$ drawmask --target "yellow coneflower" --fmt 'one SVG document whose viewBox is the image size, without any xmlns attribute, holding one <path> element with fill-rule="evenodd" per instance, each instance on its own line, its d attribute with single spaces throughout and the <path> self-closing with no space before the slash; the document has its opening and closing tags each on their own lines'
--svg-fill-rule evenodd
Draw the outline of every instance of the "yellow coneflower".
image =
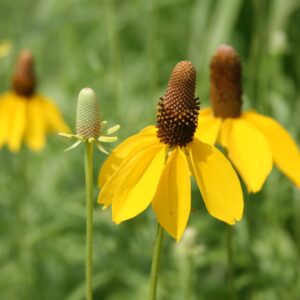
<svg viewBox="0 0 300 300">
<path fill-rule="evenodd" d="M 290 179 L 294 182 L 297 187 L 300 187 L 300 155 L 298 147 L 289 134 L 280 124 L 271 118 L 257 113 L 255 111 L 241 112 L 242 100 L 241 65 L 238 55 L 232 47 L 225 45 L 221 45 L 217 50 L 211 61 L 210 70 L 211 81 L 210 96 L 212 103 L 212 108 L 206 108 L 200 112 L 196 136 L 203 141 L 212 144 L 218 143 L 228 150 L 228 155 L 243 179 L 249 192 L 256 192 L 261 189 L 272 168 L 273 162 Z"/>
<path fill-rule="evenodd" d="M 15 73 L 12 79 L 13 90 L 0 96 L 0 148 L 6 144 L 11 151 L 15 152 L 19 151 L 24 141 L 31 150 L 37 151 L 41 150 L 45 144 L 45 137 L 47 133 L 53 133 L 61 131 L 68 132 L 69 130 L 58 109 L 54 103 L 42 95 L 35 92 L 36 84 L 36 80 L 34 72 L 34 63 L 32 55 L 30 51 L 24 49 L 19 56 Z"/>
<path fill-rule="evenodd" d="M 176 65 L 172 72 L 164 97 L 159 100 L 156 126 L 148 126 L 139 133 L 127 139 L 116 148 L 105 162 L 99 174 L 99 186 L 101 190 L 97 201 L 107 207 L 112 204 L 112 215 L 114 222 L 118 223 L 134 217 L 146 209 L 151 203 L 158 220 L 162 227 L 176 240 L 180 240 L 187 224 L 191 208 L 191 198 L 190 175 L 195 177 L 209 213 L 213 216 L 232 225 L 243 216 L 243 196 L 238 178 L 230 163 L 219 150 L 207 144 L 202 143 L 194 134 L 197 126 L 199 103 L 195 96 L 196 70 L 190 61 L 182 61 Z"/>
</svg>

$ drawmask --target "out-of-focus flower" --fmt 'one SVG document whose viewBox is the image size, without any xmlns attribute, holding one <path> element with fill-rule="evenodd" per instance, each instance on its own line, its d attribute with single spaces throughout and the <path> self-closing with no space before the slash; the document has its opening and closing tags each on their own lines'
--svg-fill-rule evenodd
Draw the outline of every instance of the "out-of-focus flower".
<svg viewBox="0 0 300 300">
<path fill-rule="evenodd" d="M 249 192 L 256 192 L 261 189 L 272 168 L 273 162 L 290 179 L 294 182 L 297 187 L 300 187 L 300 155 L 298 147 L 289 134 L 281 125 L 272 118 L 259 114 L 254 111 L 245 112 L 241 112 L 242 98 L 241 69 L 241 64 L 238 55 L 232 47 L 225 45 L 221 45 L 217 50 L 211 61 L 211 87 L 210 92 L 211 94 L 212 108 L 206 108 L 200 112 L 196 136 L 203 141 L 213 145 L 218 143 L 228 150 L 228 155 L 243 179 L 247 187 Z"/>
<path fill-rule="evenodd" d="M 24 49 L 19 56 L 15 74 L 13 75 L 12 82 L 13 87 L 11 91 L 5 93 L 0 96 L 0 148 L 6 144 L 11 151 L 15 152 L 19 151 L 24 141 L 30 149 L 34 151 L 41 151 L 45 145 L 46 134 L 69 130 L 58 109 L 54 103 L 40 94 L 35 92 L 36 84 L 36 80 L 34 72 L 34 64 L 32 55 L 30 51 Z"/>
<path fill-rule="evenodd" d="M 139 133 L 130 137 L 118 146 L 108 158 L 102 167 L 99 176 L 99 186 L 101 190 L 97 201 L 107 207 L 112 204 L 112 213 L 113 221 L 118 223 L 134 217 L 145 210 L 151 203 L 158 220 L 162 227 L 176 240 L 180 240 L 187 224 L 191 208 L 191 196 L 190 175 L 195 177 L 209 213 L 213 216 L 232 225 L 243 216 L 243 196 L 238 178 L 229 161 L 215 148 L 199 141 L 194 135 L 196 129 L 199 109 L 199 104 L 195 96 L 196 70 L 190 61 L 182 61 L 174 67 L 168 86 L 163 98 L 159 100 L 156 126 L 148 126 Z"/>
</svg>

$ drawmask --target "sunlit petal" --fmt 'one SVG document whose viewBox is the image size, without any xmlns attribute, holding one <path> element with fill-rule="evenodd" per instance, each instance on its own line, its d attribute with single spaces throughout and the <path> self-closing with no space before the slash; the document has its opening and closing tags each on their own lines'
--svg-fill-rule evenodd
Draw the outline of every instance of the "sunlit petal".
<svg viewBox="0 0 300 300">
<path fill-rule="evenodd" d="M 207 107 L 205 108 L 201 108 L 199 112 L 199 116 L 212 116 L 214 115 L 213 111 L 211 107 Z"/>
<path fill-rule="evenodd" d="M 221 152 L 214 147 L 203 143 L 196 139 L 190 144 L 189 150 L 191 161 L 190 165 L 194 169 L 194 173 L 200 190 L 206 206 L 209 213 L 213 216 L 230 224 L 234 224 L 236 221 L 241 219 L 243 212 L 243 197 L 239 179 L 230 163 Z"/>
<path fill-rule="evenodd" d="M 231 133 L 232 128 L 234 120 L 235 119 L 229 118 L 225 119 L 224 119 L 221 125 L 220 131 L 219 134 L 217 141 L 219 144 L 226 148 L 228 147 L 228 139 Z"/>
<path fill-rule="evenodd" d="M 230 133 L 228 130 L 228 135 L 226 145 L 229 157 L 245 182 L 249 192 L 256 192 L 260 190 L 272 169 L 272 153 L 268 141 L 262 133 L 250 123 L 242 118 L 232 119 L 231 124 Z"/>
<path fill-rule="evenodd" d="M 124 141 L 114 149 L 110 155 L 106 160 L 102 166 L 99 173 L 98 186 L 101 188 L 108 179 L 119 166 L 123 160 L 131 151 L 136 150 L 140 148 L 146 147 L 149 145 L 157 145 L 160 143 L 152 133 L 148 133 L 142 134 L 138 134 L 134 135 Z"/>
<path fill-rule="evenodd" d="M 160 224 L 169 234 L 177 240 L 180 240 L 186 227 L 190 213 L 191 205 L 190 173 L 187 161 L 184 153 L 178 148 L 176 148 L 169 157 L 161 176 L 157 191 L 152 202 L 152 205 Z"/>
<path fill-rule="evenodd" d="M 44 147 L 45 143 L 45 137 L 46 125 L 44 115 L 44 108 L 40 99 L 29 99 L 27 106 L 27 112 L 26 137 L 26 142 L 29 147 L 30 148 L 35 151 L 39 151 Z"/>
<path fill-rule="evenodd" d="M 114 222 L 119 223 L 123 221 L 134 217 L 146 209 L 154 197 L 161 174 L 164 167 L 165 153 L 165 147 L 161 145 L 159 146 L 153 146 L 146 149 L 142 149 L 117 170 L 116 178 L 119 175 L 126 179 L 122 181 L 118 187 L 114 186 L 116 190 L 112 203 L 112 213 Z"/>
<path fill-rule="evenodd" d="M 10 99 L 7 99 L 3 97 L 3 99 L 0 99 L 0 148 L 7 142 L 8 138 L 9 124 L 10 126 L 11 115 L 13 107 L 12 107 Z"/>
<path fill-rule="evenodd" d="M 70 132 L 69 128 L 66 123 L 65 123 L 57 106 L 51 101 L 39 95 L 38 95 L 34 97 L 40 100 L 40 105 L 44 106 L 43 107 L 45 121 L 46 127 L 47 132 L 53 133 L 64 132 L 66 133 Z"/>
<path fill-rule="evenodd" d="M 270 145 L 274 161 L 278 168 L 298 186 L 296 187 L 300 187 L 300 154 L 299 149 L 294 141 L 288 132 L 277 122 L 269 117 L 264 116 L 253 112 L 249 112 L 244 114 L 244 118 L 253 124 L 260 129 L 267 139 Z"/>
<path fill-rule="evenodd" d="M 21 146 L 26 126 L 26 118 L 27 100 L 20 97 L 12 101 L 10 105 L 11 112 L 12 112 L 10 117 L 7 141 L 8 147 L 11 151 L 15 152 L 19 150 Z"/>
<path fill-rule="evenodd" d="M 207 111 L 206 114 L 200 114 L 198 120 L 198 124 L 197 129 L 195 135 L 197 138 L 206 143 L 213 145 L 216 143 L 220 129 L 222 121 L 222 120 L 223 119 L 214 117 L 213 114 L 209 114 Z"/>
<path fill-rule="evenodd" d="M 156 135 L 157 130 L 156 126 L 150 125 L 146 127 L 141 130 L 140 133 L 153 133 L 151 134 Z"/>
</svg>

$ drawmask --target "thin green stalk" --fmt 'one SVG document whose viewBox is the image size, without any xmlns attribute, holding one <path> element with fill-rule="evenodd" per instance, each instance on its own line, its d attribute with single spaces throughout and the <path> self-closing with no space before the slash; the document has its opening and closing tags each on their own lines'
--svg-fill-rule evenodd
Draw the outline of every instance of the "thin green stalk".
<svg viewBox="0 0 300 300">
<path fill-rule="evenodd" d="M 193 295 L 193 283 L 194 265 L 194 259 L 190 253 L 189 253 L 186 258 L 186 266 L 184 282 L 185 286 L 184 284 L 183 295 L 184 295 L 182 299 L 188 300 L 192 299 Z"/>
<path fill-rule="evenodd" d="M 19 291 L 19 295 L 20 299 L 26 299 L 33 295 L 32 283 L 33 279 L 32 262 L 32 257 L 31 253 L 32 249 L 30 249 L 28 241 L 30 232 L 30 207 L 28 191 L 29 190 L 27 169 L 28 167 L 28 152 L 26 148 L 25 148 L 20 151 L 19 157 L 20 161 L 18 163 L 19 174 L 18 175 L 19 181 L 19 185 L 18 189 L 20 190 L 22 194 L 17 196 L 18 198 L 16 202 L 16 216 L 17 220 L 16 233 L 16 237 L 17 259 L 21 273 L 24 273 L 28 275 L 22 278 L 22 282 Z"/>
<path fill-rule="evenodd" d="M 230 299 L 234 300 L 237 298 L 236 295 L 235 279 L 234 270 L 234 262 L 233 243 L 233 230 L 232 226 L 228 226 L 227 243 L 227 249 L 228 267 L 229 277 L 230 285 L 229 283 L 230 291 Z"/>
<path fill-rule="evenodd" d="M 86 192 L 86 263 L 86 268 L 85 272 L 86 280 L 86 300 L 93 300 L 93 171 L 92 167 L 93 163 L 93 144 L 86 141 L 85 146 L 85 170 Z"/>
<path fill-rule="evenodd" d="M 157 283 L 158 279 L 160 260 L 160 258 L 162 246 L 163 241 L 164 231 L 160 224 L 158 224 L 156 239 L 156 240 L 153 253 L 151 270 L 150 283 L 150 289 L 149 300 L 156 300 Z"/>
</svg>

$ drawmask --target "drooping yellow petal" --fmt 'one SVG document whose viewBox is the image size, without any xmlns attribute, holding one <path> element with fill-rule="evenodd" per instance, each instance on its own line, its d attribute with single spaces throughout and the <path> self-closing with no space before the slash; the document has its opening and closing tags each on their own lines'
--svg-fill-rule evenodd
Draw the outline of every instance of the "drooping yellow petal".
<svg viewBox="0 0 300 300">
<path fill-rule="evenodd" d="M 30 149 L 36 151 L 40 151 L 44 147 L 45 143 L 46 126 L 44 113 L 43 104 L 38 98 L 34 98 L 29 101 L 28 100 L 27 114 L 26 137 L 26 143 Z"/>
<path fill-rule="evenodd" d="M 154 197 L 161 174 L 164 167 L 164 163 L 166 150 L 163 145 L 148 147 L 139 151 L 117 170 L 108 183 L 110 187 L 115 189 L 115 193 L 112 202 L 112 214 L 114 222 L 118 223 L 134 217 L 146 209 Z M 110 181 L 118 180 L 118 176 L 122 177 L 121 182 L 118 186 L 114 186 L 114 182 L 110 184 Z"/>
<path fill-rule="evenodd" d="M 145 147 L 149 145 L 158 145 L 159 141 L 156 138 L 152 133 L 142 133 L 144 134 L 139 133 L 139 134 L 134 135 L 124 141 L 114 149 L 110 155 L 106 160 L 102 166 L 99 173 L 98 182 L 98 188 L 102 187 L 109 178 L 120 165 L 125 157 L 132 151 L 141 148 Z"/>
<path fill-rule="evenodd" d="M 63 119 L 61 114 L 57 106 L 51 101 L 43 97 L 44 96 L 37 95 L 36 98 L 39 98 L 43 107 L 46 126 L 46 128 L 47 132 L 52 133 L 56 133 L 60 132 L 69 133 L 70 131 L 69 127 L 67 125 Z"/>
<path fill-rule="evenodd" d="M 0 99 L 0 148 L 6 143 L 8 139 L 9 123 L 11 119 L 11 115 L 12 109 L 11 102 L 10 100 L 3 97 L 3 98 Z"/>
<path fill-rule="evenodd" d="M 249 112 L 244 114 L 244 118 L 256 126 L 265 136 L 270 144 L 273 157 L 275 163 L 280 170 L 295 183 L 297 187 L 300 187 L 300 154 L 299 149 L 294 141 L 287 131 L 277 122 L 271 118 L 258 114 L 254 112 Z"/>
<path fill-rule="evenodd" d="M 10 102 L 10 107 L 11 111 L 10 116 L 8 133 L 7 140 L 8 147 L 12 152 L 16 152 L 19 151 L 21 146 L 25 131 L 27 119 L 27 100 L 21 97 L 19 97 Z"/>
<path fill-rule="evenodd" d="M 222 144 L 228 149 L 228 155 L 243 179 L 249 192 L 258 192 L 262 187 L 272 168 L 272 153 L 268 142 L 264 135 L 249 122 L 241 118 L 231 119 L 231 125 L 230 132 L 228 129 L 226 145 Z"/>
<path fill-rule="evenodd" d="M 161 176 L 157 191 L 152 202 L 152 206 L 155 212 L 159 222 L 168 233 L 178 241 L 181 239 L 187 224 L 191 207 L 191 198 L 190 175 L 189 167 L 184 153 L 177 147 L 170 155 Z"/>
<path fill-rule="evenodd" d="M 146 127 L 141 130 L 140 133 L 151 133 L 156 135 L 157 130 L 156 126 L 150 125 Z"/>
<path fill-rule="evenodd" d="M 189 147 L 190 159 L 190 165 L 196 177 L 197 182 L 207 209 L 210 214 L 215 217 L 230 224 L 233 224 L 242 217 L 244 205 L 242 191 L 238 177 L 229 161 L 225 157 L 219 150 L 212 146 L 205 144 L 195 138 Z"/>
<path fill-rule="evenodd" d="M 131 149 L 130 155 L 122 156 L 120 159 L 119 157 L 109 158 L 112 166 L 107 165 L 105 166 L 109 172 L 111 171 L 110 167 L 115 169 L 110 173 L 109 177 L 105 181 L 102 186 L 98 198 L 98 203 L 106 206 L 106 207 L 110 206 L 112 202 L 118 188 L 121 184 L 127 177 L 130 172 L 132 172 L 132 166 L 135 164 L 139 164 L 139 160 L 144 158 L 140 157 L 145 154 L 156 145 L 152 143 L 146 143 L 141 147 L 139 144 L 135 149 Z M 125 154 L 122 151 L 121 154 Z M 103 176 L 107 176 L 104 173 Z M 104 165 L 107 163 L 106 161 Z M 103 172 L 101 169 L 101 173 Z M 126 150 L 126 148 L 123 149 Z"/>
<path fill-rule="evenodd" d="M 198 119 L 198 124 L 197 129 L 195 133 L 195 136 L 202 141 L 211 145 L 215 144 L 218 137 L 222 121 L 222 120 L 223 119 L 214 117 L 213 113 L 212 113 L 211 109 L 206 109 L 206 111 L 203 111 L 205 112 L 201 114 L 201 109 Z"/>
<path fill-rule="evenodd" d="M 229 147 L 228 146 L 228 139 L 231 133 L 232 129 L 233 123 L 235 119 L 229 118 L 225 119 L 224 119 L 221 125 L 220 131 L 219 134 L 217 141 L 217 142 L 225 148 Z"/>
<path fill-rule="evenodd" d="M 199 112 L 199 115 L 202 116 L 212 116 L 214 115 L 213 111 L 211 107 L 207 107 L 205 108 L 201 108 Z"/>
</svg>

